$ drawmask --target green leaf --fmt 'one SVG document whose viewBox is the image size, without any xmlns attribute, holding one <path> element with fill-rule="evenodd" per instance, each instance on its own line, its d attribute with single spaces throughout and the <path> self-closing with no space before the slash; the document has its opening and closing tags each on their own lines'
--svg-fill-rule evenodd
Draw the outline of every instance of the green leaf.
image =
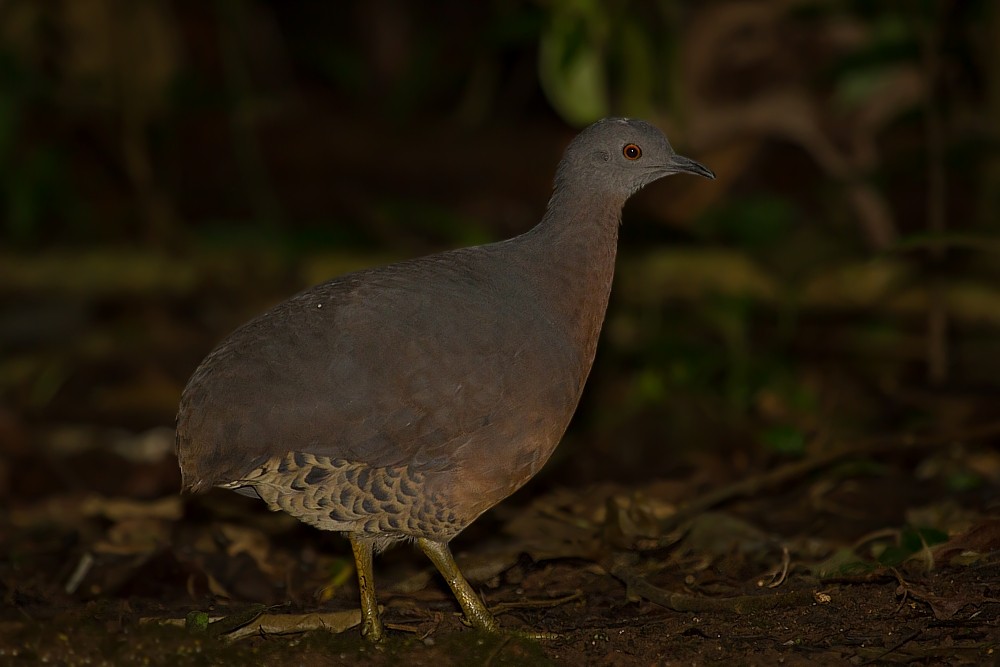
<svg viewBox="0 0 1000 667">
<path fill-rule="evenodd" d="M 873 569 L 871 564 L 863 560 L 852 550 L 844 548 L 835 552 L 825 560 L 813 566 L 811 571 L 819 578 L 823 578 L 866 573 Z"/>
<path fill-rule="evenodd" d="M 539 76 L 543 90 L 557 112 L 570 123 L 580 126 L 586 125 L 609 114 L 607 78 L 605 70 L 603 42 L 595 32 L 594 24 L 578 6 L 554 12 L 549 26 L 542 33 L 539 48 Z"/>
<path fill-rule="evenodd" d="M 806 437 L 801 431 L 790 426 L 776 426 L 765 431 L 762 435 L 762 439 L 765 445 L 770 449 L 775 452 L 783 454 L 791 454 L 800 455 L 805 451 L 806 441 Z"/>
</svg>

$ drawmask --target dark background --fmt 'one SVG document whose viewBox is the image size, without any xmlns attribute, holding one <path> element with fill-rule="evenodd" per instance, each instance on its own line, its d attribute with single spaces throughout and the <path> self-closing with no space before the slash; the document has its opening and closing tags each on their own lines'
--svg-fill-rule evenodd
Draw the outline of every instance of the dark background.
<svg viewBox="0 0 1000 667">
<path fill-rule="evenodd" d="M 998 9 L 990 2 L 621 2 L 580 9 L 574 3 L 236 2 L 78 0 L 48 3 L 11 0 L 0 9 L 0 402 L 5 448 L 53 445 L 53 432 L 90 425 L 136 432 L 171 424 L 178 395 L 191 370 L 216 341 L 247 318 L 305 286 L 353 268 L 506 237 L 531 228 L 544 210 L 557 157 L 576 129 L 605 114 L 643 117 L 664 128 L 679 150 L 713 167 L 715 183 L 684 176 L 658 183 L 631 202 L 625 213 L 618 276 L 596 368 L 569 440 L 547 473 L 588 480 L 676 476 L 688 450 L 729 452 L 750 459 L 799 454 L 812 442 L 886 430 L 963 422 L 997 391 L 1000 312 L 996 238 L 1000 201 Z"/>
<path fill-rule="evenodd" d="M 903 460 L 892 475 L 875 464 L 863 469 L 873 482 L 853 498 L 861 509 L 886 502 L 880 480 L 919 485 L 897 499 L 903 509 L 926 491 L 995 512 L 1000 469 L 994 442 L 966 449 L 961 434 L 997 417 L 1000 364 L 1000 4 L 986 0 L 821 0 L 575 2 L 571 0 L 411 3 L 399 1 L 6 0 L 0 4 L 0 508 L 23 513 L 52 497 L 95 494 L 149 501 L 177 494 L 172 419 L 189 373 L 222 337 L 249 318 L 305 287 L 352 269 L 508 237 L 529 229 L 542 216 L 560 152 L 578 129 L 605 115 L 641 116 L 666 131 L 677 150 L 713 168 L 717 181 L 680 175 L 655 183 L 626 206 L 614 292 L 593 373 L 569 434 L 545 470 L 512 501 L 515 506 L 547 491 L 612 480 L 625 485 L 677 480 L 683 497 L 870 438 L 930 434 L 957 447 Z M 24 559 L 0 567 L 6 600 L 48 600 L 44 582 L 25 593 L 23 568 L 39 553 L 61 560 L 41 580 L 61 589 L 89 538 L 79 532 L 51 543 L 18 533 Z M 905 523 L 902 510 L 869 528 Z"/>
</svg>

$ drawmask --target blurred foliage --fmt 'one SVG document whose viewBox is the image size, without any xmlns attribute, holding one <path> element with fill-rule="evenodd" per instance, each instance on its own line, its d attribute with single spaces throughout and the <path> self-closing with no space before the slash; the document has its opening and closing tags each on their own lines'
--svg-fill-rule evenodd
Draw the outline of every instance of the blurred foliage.
<svg viewBox="0 0 1000 667">
<path fill-rule="evenodd" d="M 560 115 L 574 125 L 583 126 L 615 113 L 615 109 L 629 109 L 627 114 L 642 117 L 668 106 L 674 52 L 672 48 L 678 40 L 674 3 L 625 2 L 603 3 L 596 0 L 554 0 L 548 4 L 548 20 L 539 40 L 539 79 L 546 96 Z"/>
<path fill-rule="evenodd" d="M 660 442 L 755 442 L 764 455 L 797 456 L 833 435 L 908 424 L 945 424 L 971 417 L 976 404 L 930 400 L 922 392 L 957 386 L 978 396 L 996 390 L 1000 301 L 995 241 L 1000 213 L 1000 69 L 998 5 L 991 2 L 820 0 L 742 2 L 549 0 L 415 5 L 397 0 L 343 3 L 134 0 L 80 0 L 58 3 L 10 0 L 0 6 L 0 344 L 7 354 L 0 368 L 0 397 L 26 414 L 79 418 L 130 393 L 159 403 L 111 420 L 168 420 L 181 383 L 208 345 L 243 319 L 309 282 L 357 266 L 511 236 L 536 222 L 549 191 L 554 162 L 573 129 L 604 115 L 643 116 L 665 129 L 681 150 L 713 166 L 718 181 L 658 184 L 631 203 L 623 230 L 621 267 L 606 337 L 580 419 L 594 440 L 611 443 L 632 432 L 641 444 L 620 465 L 660 454 Z"/>
<path fill-rule="evenodd" d="M 978 151 L 966 159 L 995 161 L 996 138 L 987 126 L 976 126 L 976 107 L 993 88 L 985 26 L 994 20 L 990 3 L 819 1 L 697 4 L 677 1 L 601 3 L 590 0 L 551 0 L 541 3 L 496 1 L 473 9 L 453 1 L 426 12 L 393 0 L 332 6 L 304 1 L 274 5 L 223 0 L 201 5 L 142 0 L 115 14 L 115 0 L 86 0 L 59 7 L 14 0 L 3 8 L 0 49 L 0 168 L 4 168 L 5 241 L 21 245 L 56 239 L 111 241 L 129 236 L 160 242 L 187 226 L 204 222 L 188 198 L 207 194 L 224 208 L 208 218 L 257 218 L 257 224 L 302 225 L 282 187 L 277 162 L 302 158 L 291 145 L 276 156 L 266 136 L 272 124 L 288 133 L 301 101 L 340 112 L 329 123 L 373 116 L 414 128 L 430 118 L 479 126 L 538 116 L 546 103 L 572 125 L 583 125 L 609 113 L 649 117 L 672 130 L 688 145 L 718 156 L 728 181 L 751 177 L 761 141 L 786 141 L 798 146 L 833 181 L 879 179 L 879 188 L 847 192 L 848 206 L 831 206 L 830 219 L 854 210 L 873 241 L 880 244 L 923 229 L 905 222 L 892 204 L 892 173 L 877 174 L 886 140 L 907 166 L 899 174 L 910 180 L 923 162 L 918 124 L 929 104 L 955 119 L 947 144 Z M 727 208 L 703 207 L 688 219 L 710 216 L 712 228 L 731 235 L 751 226 L 744 241 L 764 247 L 790 223 L 791 207 L 814 204 L 825 183 L 814 176 L 807 192 L 792 178 L 755 184 L 751 200 L 717 197 Z M 191 157 L 207 157 L 205 169 L 233 168 L 228 181 L 208 180 L 202 193 L 177 172 L 192 169 Z M 223 157 L 193 154 L 181 146 L 221 129 Z M 725 154 L 730 143 L 755 141 L 757 153 Z M 79 208 L 83 201 L 96 208 L 88 217 Z"/>
<path fill-rule="evenodd" d="M 888 566 L 897 566 L 932 546 L 946 542 L 949 537 L 947 533 L 942 531 L 928 528 L 922 529 L 911 528 L 903 531 L 899 537 L 898 545 L 879 545 L 882 547 L 873 550 L 880 564 Z"/>
<path fill-rule="evenodd" d="M 10 53 L 0 52 L 0 85 L 3 91 L 0 95 L 0 179 L 5 184 L 2 192 L 3 228 L 3 239 L 14 244 L 27 245 L 39 241 L 40 224 L 43 219 L 54 216 L 73 218 L 76 206 L 66 175 L 64 157 L 56 145 L 44 143 L 27 154 L 18 144 L 18 139 L 25 130 L 35 107 L 43 97 L 40 82 L 31 80 L 30 75 Z"/>
<path fill-rule="evenodd" d="M 823 577 L 857 576 L 876 571 L 880 567 L 899 567 L 910 561 L 922 561 L 929 553 L 929 548 L 947 542 L 949 536 L 946 532 L 931 528 L 909 528 L 890 534 L 877 535 L 867 546 L 867 550 L 845 548 L 837 551 L 826 560 L 813 567 L 813 574 Z"/>
</svg>

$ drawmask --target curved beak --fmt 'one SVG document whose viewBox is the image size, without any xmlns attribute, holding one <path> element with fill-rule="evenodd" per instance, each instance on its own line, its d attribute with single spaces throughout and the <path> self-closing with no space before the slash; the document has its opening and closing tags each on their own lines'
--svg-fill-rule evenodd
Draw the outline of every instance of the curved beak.
<svg viewBox="0 0 1000 667">
<path fill-rule="evenodd" d="M 690 158 L 675 154 L 668 165 L 672 173 L 687 173 L 702 176 L 711 179 L 715 179 L 715 174 L 710 169 L 698 162 Z"/>
</svg>

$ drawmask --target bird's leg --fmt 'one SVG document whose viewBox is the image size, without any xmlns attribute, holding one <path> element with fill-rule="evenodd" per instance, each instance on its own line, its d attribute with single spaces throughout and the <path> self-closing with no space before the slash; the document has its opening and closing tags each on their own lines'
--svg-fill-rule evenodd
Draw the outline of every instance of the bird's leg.
<svg viewBox="0 0 1000 667">
<path fill-rule="evenodd" d="M 552 640 L 560 638 L 557 634 L 545 632 L 506 630 L 501 629 L 494 617 L 468 583 L 460 571 L 446 542 L 436 541 L 421 537 L 416 539 L 417 544 L 432 562 L 444 578 L 458 601 L 468 622 L 474 627 L 482 631 L 497 634 L 503 634 L 535 640 Z"/>
<path fill-rule="evenodd" d="M 374 643 L 380 642 L 384 637 L 384 629 L 380 616 L 375 592 L 373 572 L 373 547 L 371 542 L 350 534 L 349 537 L 355 561 L 360 592 L 361 614 L 361 636 Z"/>
<path fill-rule="evenodd" d="M 425 553 L 442 575 L 458 601 L 468 622 L 474 627 L 485 632 L 500 633 L 500 627 L 491 613 L 473 590 L 459 570 L 447 543 L 420 537 L 416 541 L 421 550 Z"/>
</svg>

